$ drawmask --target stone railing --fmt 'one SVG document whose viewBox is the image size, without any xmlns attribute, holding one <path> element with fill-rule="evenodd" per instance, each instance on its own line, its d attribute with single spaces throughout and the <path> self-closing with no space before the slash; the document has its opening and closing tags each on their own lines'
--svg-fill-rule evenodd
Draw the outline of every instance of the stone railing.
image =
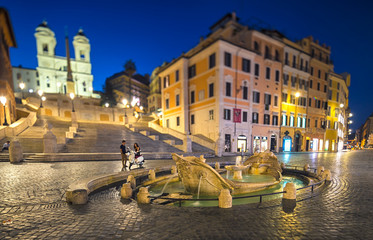
<svg viewBox="0 0 373 240">
<path fill-rule="evenodd" d="M 35 123 L 37 119 L 37 116 L 35 112 L 28 112 L 28 116 L 23 118 L 21 118 L 12 124 L 7 127 L 5 127 L 5 136 L 10 137 L 16 136 Z M 2 130 L 0 130 L 0 136 L 2 136 Z"/>
<path fill-rule="evenodd" d="M 205 140 L 207 139 L 199 138 L 201 137 L 194 135 L 192 135 L 190 136 L 192 141 L 212 150 L 215 150 L 216 144 L 215 142 L 211 140 L 212 141 Z"/>
<path fill-rule="evenodd" d="M 156 123 L 157 121 L 158 120 L 153 120 L 155 121 L 148 122 L 148 127 L 149 127 L 159 132 L 164 134 L 168 134 L 173 136 L 179 139 L 184 141 L 186 137 L 186 134 L 184 134 L 175 130 L 169 128 L 165 128 Z M 200 137 L 196 135 L 191 135 L 189 136 L 192 141 L 212 150 L 215 150 L 216 144 L 215 142 L 211 140 L 207 140 Z"/>
<path fill-rule="evenodd" d="M 149 127 L 159 132 L 164 134 L 168 134 L 173 136 L 181 140 L 185 140 L 184 139 L 186 135 L 180 132 L 169 128 L 165 128 L 155 123 L 156 120 L 153 121 L 149 122 L 148 123 L 148 127 Z"/>
<path fill-rule="evenodd" d="M 4 138 L 5 136 L 6 138 L 6 128 L 8 127 L 0 126 L 0 139 Z"/>
</svg>

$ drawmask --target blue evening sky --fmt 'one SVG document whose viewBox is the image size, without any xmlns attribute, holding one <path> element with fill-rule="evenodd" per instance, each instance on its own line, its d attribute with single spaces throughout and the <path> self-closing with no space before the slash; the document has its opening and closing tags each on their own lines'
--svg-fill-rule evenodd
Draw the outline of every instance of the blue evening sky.
<svg viewBox="0 0 373 240">
<path fill-rule="evenodd" d="M 70 42 L 81 26 L 91 43 L 91 59 L 95 90 L 101 90 L 106 78 L 122 70 L 126 60 L 131 59 L 136 63 L 138 74 L 150 73 L 165 61 L 170 61 L 195 46 L 201 36 L 206 36 L 209 32 L 209 27 L 228 12 L 235 11 L 243 23 L 251 24 L 256 23 L 262 26 L 277 29 L 293 40 L 312 35 L 322 43 L 330 44 L 336 73 L 349 72 L 351 76 L 350 99 L 350 106 L 354 115 L 352 129 L 358 128 L 373 111 L 373 82 L 371 78 L 373 47 L 372 41 L 373 37 L 373 2 L 369 1 L 324 0 L 306 1 L 275 0 L 271 1 L 218 0 L 160 1 L 91 0 L 87 1 L 69 0 L 60 1 L 46 0 L 6 0 L 0 2 L 0 6 L 5 7 L 9 12 L 12 22 L 18 47 L 10 51 L 13 66 L 21 65 L 25 67 L 36 68 L 37 64 L 36 53 L 35 29 L 45 18 L 56 35 L 57 41 L 56 55 L 65 56 L 64 35 L 66 25 L 68 27 Z M 72 53 L 72 43 L 70 49 Z"/>
</svg>

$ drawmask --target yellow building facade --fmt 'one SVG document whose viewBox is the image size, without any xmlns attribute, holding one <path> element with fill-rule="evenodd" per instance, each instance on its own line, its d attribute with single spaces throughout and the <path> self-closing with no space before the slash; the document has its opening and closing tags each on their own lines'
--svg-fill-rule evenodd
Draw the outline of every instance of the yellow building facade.
<svg viewBox="0 0 373 240">
<path fill-rule="evenodd" d="M 350 76 L 347 72 L 340 75 L 335 73 L 329 73 L 328 107 L 326 127 L 325 142 L 324 150 L 333 152 L 342 150 L 343 148 L 344 139 L 348 133 L 347 128 L 348 130 L 348 117 L 346 113 L 349 105 L 348 102 L 349 91 L 348 87 L 350 86 Z"/>
<path fill-rule="evenodd" d="M 308 151 L 305 133 L 307 128 L 308 110 L 308 93 L 309 83 L 310 57 L 300 45 L 285 38 L 282 40 L 285 43 L 284 50 L 282 93 L 281 125 L 281 145 L 282 151 L 287 152 L 294 151 L 292 152 Z"/>
</svg>

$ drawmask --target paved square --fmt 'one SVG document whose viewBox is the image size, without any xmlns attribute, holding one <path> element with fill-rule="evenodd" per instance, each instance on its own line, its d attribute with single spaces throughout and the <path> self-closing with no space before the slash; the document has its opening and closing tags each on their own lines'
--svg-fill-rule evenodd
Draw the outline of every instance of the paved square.
<svg viewBox="0 0 373 240">
<path fill-rule="evenodd" d="M 255 204 L 236 206 L 230 209 L 208 208 L 183 208 L 153 205 L 139 206 L 133 201 L 128 202 L 120 201 L 119 192 L 115 187 L 90 196 L 89 204 L 82 206 L 71 206 L 64 202 L 64 189 L 73 181 L 90 176 L 119 170 L 121 162 L 83 162 L 61 163 L 27 163 L 19 165 L 13 165 L 4 162 L 0 163 L 0 221 L 0 239 L 370 239 L 373 234 L 373 176 L 371 172 L 373 168 L 373 151 L 365 150 L 342 153 L 315 153 L 279 154 L 279 160 L 292 165 L 302 166 L 307 162 L 312 167 L 323 166 L 333 173 L 333 181 L 322 191 L 318 192 L 312 197 L 303 196 L 302 201 L 298 201 L 295 211 L 290 214 L 284 213 L 278 201 L 265 203 L 261 205 Z M 172 160 L 146 160 L 147 168 L 172 163 Z M 224 158 L 219 161 L 235 161 L 231 158 Z"/>
</svg>

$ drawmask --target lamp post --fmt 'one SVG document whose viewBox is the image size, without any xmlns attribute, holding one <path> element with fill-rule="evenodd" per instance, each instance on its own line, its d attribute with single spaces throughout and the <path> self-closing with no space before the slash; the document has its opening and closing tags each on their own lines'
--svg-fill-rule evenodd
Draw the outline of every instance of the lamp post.
<svg viewBox="0 0 373 240">
<path fill-rule="evenodd" d="M 3 126 L 5 126 L 9 125 L 7 122 L 6 115 L 6 111 L 5 107 L 6 103 L 7 100 L 5 96 L 1 96 L 0 98 L 0 102 L 3 104 L 4 112 L 4 121 Z"/>
<path fill-rule="evenodd" d="M 74 105 L 73 101 L 75 97 L 75 94 L 74 93 L 70 93 L 70 97 L 72 102 L 72 112 L 75 112 Z"/>
<path fill-rule="evenodd" d="M 42 99 L 43 94 L 43 90 L 39 89 L 38 92 L 37 92 L 40 97 L 40 108 L 43 108 Z"/>
<path fill-rule="evenodd" d="M 25 87 L 25 83 L 21 82 L 19 85 L 20 88 L 22 93 L 22 100 L 24 98 L 24 94 L 23 90 Z"/>
</svg>

